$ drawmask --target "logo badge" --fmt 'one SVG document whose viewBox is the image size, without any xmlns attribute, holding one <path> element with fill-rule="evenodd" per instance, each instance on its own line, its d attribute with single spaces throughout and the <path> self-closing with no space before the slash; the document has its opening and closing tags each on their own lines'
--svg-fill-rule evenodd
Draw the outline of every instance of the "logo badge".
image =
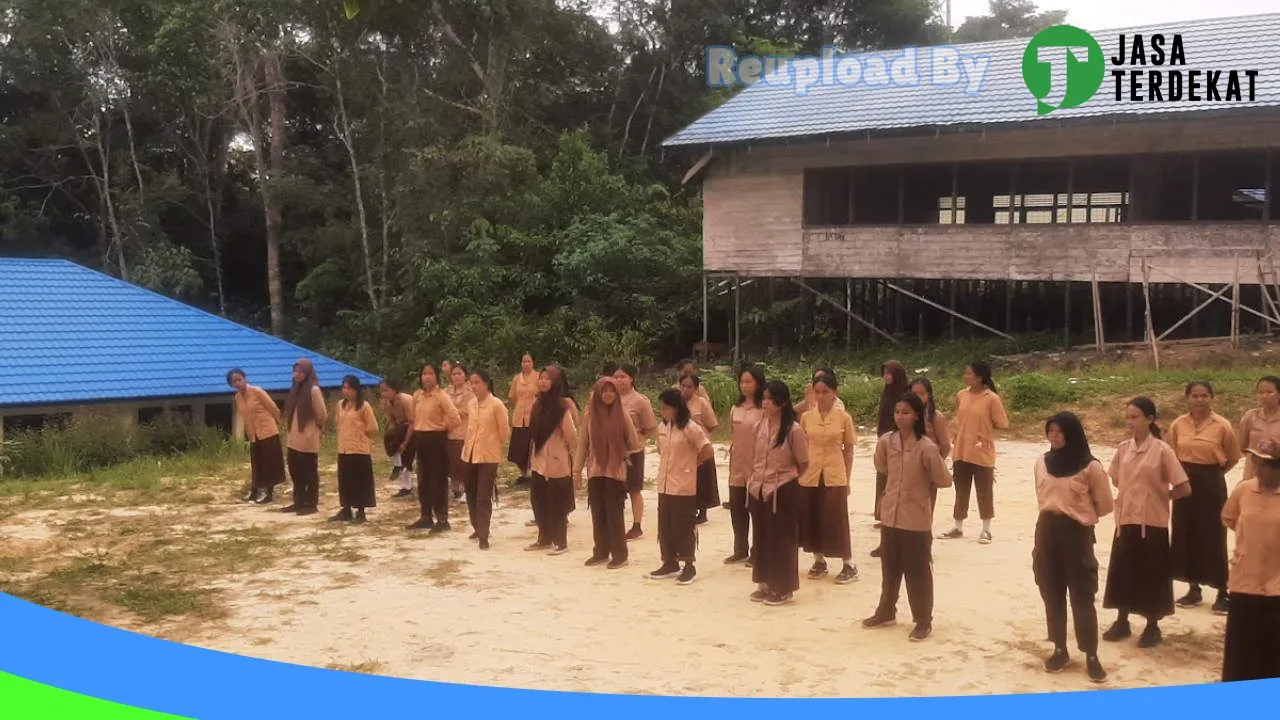
<svg viewBox="0 0 1280 720">
<path fill-rule="evenodd" d="M 1045 115 L 1057 109 L 1077 107 L 1091 99 L 1099 90 L 1105 74 L 1105 60 L 1100 45 L 1092 35 L 1082 29 L 1068 25 L 1056 25 L 1042 30 L 1029 41 L 1022 58 L 1022 76 L 1028 89 L 1037 101 L 1037 115 Z"/>
</svg>

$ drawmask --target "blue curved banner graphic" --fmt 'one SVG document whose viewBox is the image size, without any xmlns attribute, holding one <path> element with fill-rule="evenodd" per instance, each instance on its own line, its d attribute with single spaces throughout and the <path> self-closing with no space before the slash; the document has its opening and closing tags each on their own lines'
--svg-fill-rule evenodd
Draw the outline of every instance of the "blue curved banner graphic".
<svg viewBox="0 0 1280 720">
<path fill-rule="evenodd" d="M 1101 716 L 1219 713 L 1226 707 L 1269 706 L 1280 689 L 1280 681 L 1127 690 L 1003 696 L 940 698 L 793 700 L 695 698 L 601 695 L 480 687 L 359 675 L 242 657 L 164 641 L 92 623 L 0 593 L 0 718 L 71 717 L 68 714 L 37 709 L 59 707 L 51 699 L 42 704 L 29 700 L 28 694 L 58 690 L 131 708 L 198 720 L 413 717 L 463 714 L 484 717 L 607 717 L 611 720 L 731 715 L 737 720 L 773 720 L 788 713 L 825 712 L 881 713 L 893 718 L 966 717 L 1075 720 Z M 99 712 L 83 704 L 75 717 L 159 717 L 148 713 L 126 714 L 119 709 Z M 833 646 L 833 652 L 846 652 L 848 663 L 859 663 L 859 648 L 852 638 L 845 647 Z M 701 668 L 697 672 L 721 672 L 729 669 Z"/>
</svg>

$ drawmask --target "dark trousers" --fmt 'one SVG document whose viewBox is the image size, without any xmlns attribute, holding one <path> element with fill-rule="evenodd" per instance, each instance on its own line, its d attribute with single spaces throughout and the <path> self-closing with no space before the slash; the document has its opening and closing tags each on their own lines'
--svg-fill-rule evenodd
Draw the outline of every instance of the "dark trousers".
<svg viewBox="0 0 1280 720">
<path fill-rule="evenodd" d="M 591 512 L 593 531 L 593 557 L 600 558 L 611 557 L 614 562 L 626 561 L 629 556 L 625 535 L 627 530 L 624 512 L 628 492 L 623 482 L 614 479 L 602 477 L 591 477 L 588 482 L 588 500 Z"/>
<path fill-rule="evenodd" d="M 984 467 L 961 461 L 954 461 L 953 466 L 953 473 L 955 493 L 954 519 L 960 521 L 966 519 L 968 514 L 971 488 L 976 489 L 980 518 L 986 520 L 994 519 L 994 468 Z"/>
<path fill-rule="evenodd" d="M 745 487 L 731 487 L 729 489 L 730 516 L 734 540 L 733 555 L 739 557 L 746 557 L 750 555 L 751 549 L 750 543 L 752 522 L 747 500 L 747 491 Z"/>
<path fill-rule="evenodd" d="M 459 440 L 448 440 L 446 444 L 449 459 L 448 468 L 451 492 L 456 493 L 465 492 L 465 480 L 469 473 L 466 463 L 462 460 L 461 456 L 465 441 Z"/>
<path fill-rule="evenodd" d="M 1232 593 L 1226 625 L 1222 682 L 1229 682 L 1280 678 L 1280 597 Z"/>
<path fill-rule="evenodd" d="M 1094 602 L 1098 587 L 1098 566 L 1093 547 L 1095 538 L 1093 528 L 1082 525 L 1068 516 L 1043 512 L 1036 523 L 1033 556 L 1033 573 L 1044 604 L 1049 635 L 1056 648 L 1066 648 L 1068 597 L 1073 618 L 1077 648 L 1088 656 L 1096 655 L 1098 647 L 1098 618 Z"/>
<path fill-rule="evenodd" d="M 449 462 L 447 440 L 447 433 L 443 431 L 415 432 L 414 437 L 419 477 L 418 498 L 420 505 L 421 518 L 426 521 L 441 524 L 448 522 L 449 491 L 448 486 L 448 474 Z"/>
<path fill-rule="evenodd" d="M 494 463 L 477 464 L 465 463 L 463 482 L 465 490 L 470 522 L 479 540 L 489 540 L 490 530 L 498 465 Z"/>
<path fill-rule="evenodd" d="M 290 448 L 287 452 L 287 466 L 293 486 L 293 504 L 299 508 L 318 508 L 319 492 L 318 454 L 302 452 Z"/>
<path fill-rule="evenodd" d="M 876 473 L 876 480 L 874 506 L 874 511 L 873 516 L 876 521 L 880 521 L 880 506 L 887 484 L 887 475 L 882 473 Z"/>
<path fill-rule="evenodd" d="M 658 494 L 658 541 L 663 564 L 678 562 L 694 562 L 697 540 L 696 521 L 699 503 L 697 495 L 679 496 L 662 493 Z"/>
<path fill-rule="evenodd" d="M 529 488 L 529 499 L 538 533 L 538 544 L 548 544 L 552 542 L 549 533 L 550 526 L 548 517 L 549 503 L 549 484 L 547 478 L 535 473 L 530 477 Z"/>
<path fill-rule="evenodd" d="M 934 600 L 931 547 L 932 535 L 927 531 L 910 531 L 882 526 L 881 534 L 882 594 L 876 614 L 883 617 L 896 617 L 896 607 L 902 582 L 905 576 L 908 599 L 914 623 L 931 625 Z"/>
</svg>

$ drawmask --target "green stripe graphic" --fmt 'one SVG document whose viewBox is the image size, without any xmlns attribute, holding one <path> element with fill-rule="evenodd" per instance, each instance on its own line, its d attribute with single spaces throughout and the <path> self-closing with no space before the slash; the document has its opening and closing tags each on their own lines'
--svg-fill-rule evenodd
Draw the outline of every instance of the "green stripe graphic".
<svg viewBox="0 0 1280 720">
<path fill-rule="evenodd" d="M 63 718 L 71 719 L 114 720 L 189 720 L 180 717 L 122 705 L 62 690 L 0 672 L 0 715 L 9 720 L 59 720 Z"/>
</svg>

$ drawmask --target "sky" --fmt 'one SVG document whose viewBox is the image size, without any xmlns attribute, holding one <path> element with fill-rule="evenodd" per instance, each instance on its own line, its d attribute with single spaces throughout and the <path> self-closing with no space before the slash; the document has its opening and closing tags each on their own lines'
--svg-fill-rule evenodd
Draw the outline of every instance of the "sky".
<svg viewBox="0 0 1280 720">
<path fill-rule="evenodd" d="M 1036 3 L 1041 10 L 1068 10 L 1067 22 L 1091 31 L 1200 19 L 1276 12 L 1280 10 L 1280 0 L 1040 0 Z M 951 0 L 952 25 L 958 27 L 967 16 L 987 14 L 988 0 Z"/>
</svg>

